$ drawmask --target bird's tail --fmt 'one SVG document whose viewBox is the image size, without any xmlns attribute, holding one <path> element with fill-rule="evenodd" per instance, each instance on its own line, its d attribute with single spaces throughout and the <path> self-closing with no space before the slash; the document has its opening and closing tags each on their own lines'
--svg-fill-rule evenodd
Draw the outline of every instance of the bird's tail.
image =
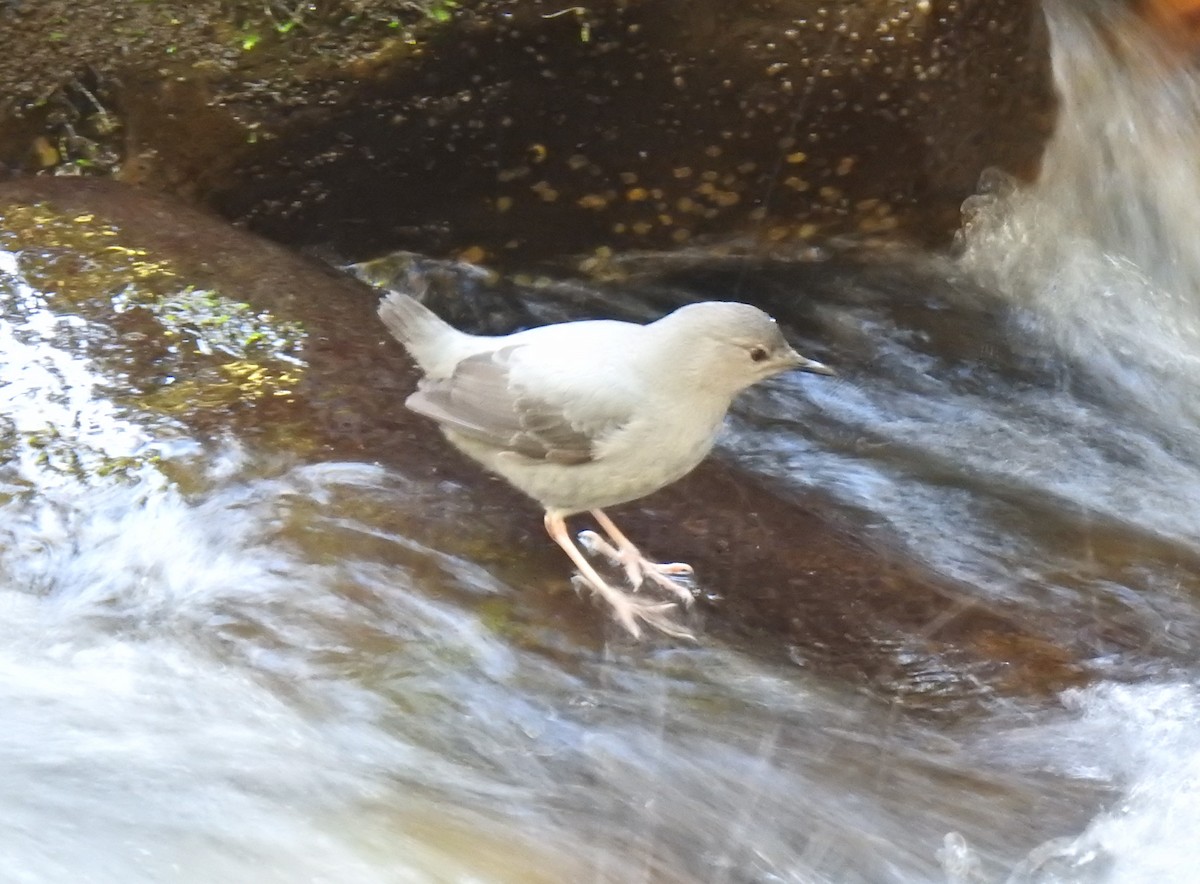
<svg viewBox="0 0 1200 884">
<path fill-rule="evenodd" d="M 455 329 L 414 298 L 406 293 L 393 291 L 382 300 L 377 308 L 378 314 L 388 330 L 408 351 L 421 368 L 428 372 L 436 369 L 448 351 L 454 349 L 462 333 Z"/>
</svg>

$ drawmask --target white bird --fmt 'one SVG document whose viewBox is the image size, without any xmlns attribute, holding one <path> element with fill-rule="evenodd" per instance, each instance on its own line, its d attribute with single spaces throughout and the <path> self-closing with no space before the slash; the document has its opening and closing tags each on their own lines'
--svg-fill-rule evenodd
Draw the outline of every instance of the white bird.
<svg viewBox="0 0 1200 884">
<path fill-rule="evenodd" d="M 620 564 L 634 590 L 648 579 L 690 604 L 692 592 L 672 579 L 693 573 L 688 564 L 647 560 L 602 509 L 643 497 L 686 475 L 709 453 L 734 396 L 756 382 L 791 369 L 833 375 L 827 366 L 802 356 L 789 345 L 771 317 L 753 306 L 726 301 L 689 304 L 648 325 L 608 320 L 570 322 L 539 327 L 504 336 L 474 336 L 455 329 L 409 295 L 392 292 L 378 306 L 380 318 L 425 374 L 405 406 L 436 421 L 452 444 L 543 506 L 546 532 L 569 555 L 585 585 L 609 602 L 618 621 L 635 637 L 640 635 L 639 620 L 672 636 L 690 636 L 667 615 L 676 605 L 636 598 L 610 585 L 598 574 L 567 533 L 565 518 L 589 511 L 609 540 L 589 531 L 579 535 L 582 544 Z"/>
</svg>

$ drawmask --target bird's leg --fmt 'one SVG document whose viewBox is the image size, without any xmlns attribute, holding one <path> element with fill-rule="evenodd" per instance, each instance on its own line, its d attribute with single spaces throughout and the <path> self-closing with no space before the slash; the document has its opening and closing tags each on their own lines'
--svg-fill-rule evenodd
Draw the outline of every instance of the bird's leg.
<svg viewBox="0 0 1200 884">
<path fill-rule="evenodd" d="M 677 595 L 689 606 L 695 599 L 689 589 L 671 578 L 692 575 L 693 568 L 685 563 L 660 563 L 648 560 L 601 509 L 590 510 L 593 517 L 611 540 L 610 544 L 594 532 L 581 532 L 580 539 L 589 549 L 599 553 L 623 568 L 630 583 L 636 589 L 647 578 Z"/>
<path fill-rule="evenodd" d="M 548 534 L 563 550 L 579 570 L 581 578 L 589 588 L 604 598 L 611 606 L 618 621 L 635 637 L 640 637 L 641 631 L 636 621 L 640 620 L 669 635 L 682 638 L 692 638 L 691 634 L 670 620 L 665 613 L 675 608 L 674 603 L 652 603 L 633 598 L 605 582 L 586 559 L 568 535 L 563 514 L 547 510 L 544 521 Z"/>
</svg>

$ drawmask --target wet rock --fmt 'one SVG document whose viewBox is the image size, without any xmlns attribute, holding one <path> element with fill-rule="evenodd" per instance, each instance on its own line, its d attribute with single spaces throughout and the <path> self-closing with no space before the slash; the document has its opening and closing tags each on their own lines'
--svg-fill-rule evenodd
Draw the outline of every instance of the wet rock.
<svg viewBox="0 0 1200 884">
<path fill-rule="evenodd" d="M 20 171 L 50 170 L 61 175 L 111 175 L 193 198 L 206 193 L 262 139 L 276 138 L 303 108 L 343 103 L 352 98 L 355 78 L 384 58 L 408 52 L 423 28 L 438 26 L 454 4 L 435 0 L 396 3 L 383 0 L 332 0 L 292 5 L 224 0 L 201 0 L 195 3 L 73 2 L 0 3 L 0 26 L 7 48 L 0 61 L 0 162 Z"/>
<path fill-rule="evenodd" d="M 987 164 L 1029 171 L 1046 133 L 1050 102 L 1045 33 L 1035 4 L 967 4 L 754 4 L 685 3 L 591 6 L 584 12 L 528 3 L 478 8 L 419 57 L 377 77 L 352 107 L 333 111 L 327 123 L 264 147 L 261 156 L 212 197 L 222 211 L 277 239 L 332 242 L 352 256 L 401 243 L 438 254 L 473 249 L 490 260 L 614 247 L 676 246 L 698 236 L 742 231 L 768 241 L 846 230 L 892 231 L 902 226 L 939 238 L 956 223 L 958 206 Z"/>
<path fill-rule="evenodd" d="M 378 38 L 378 15 L 348 29 L 331 7 L 280 34 L 287 22 L 234 23 L 216 7 L 181 15 L 176 51 L 164 58 L 161 44 L 133 42 L 129 59 L 87 49 L 132 26 L 111 10 L 93 20 L 83 11 L 61 33 L 63 86 L 40 97 L 44 105 L 0 140 L 0 161 L 27 168 L 103 171 L 201 201 L 273 238 L 295 243 L 327 243 L 354 259 L 399 247 L 486 261 L 614 248 L 677 246 L 698 237 L 744 234 L 768 242 L 857 230 L 944 240 L 957 223 L 957 208 L 987 165 L 1029 172 L 1048 130 L 1051 106 L 1046 33 L 1038 3 L 1020 0 L 984 4 L 931 0 L 730 4 L 715 2 L 606 3 L 566 8 L 547 3 L 478 1 L 412 10 L 391 42 Z M 18 46 L 40 52 L 53 21 L 40 9 L 16 17 Z M 137 28 L 162 27 L 143 4 L 133 4 Z M 169 15 L 169 4 L 152 4 L 155 16 Z M 246 48 L 251 33 L 272 36 Z"/>
<path fill-rule="evenodd" d="M 1165 41 L 1184 49 L 1194 52 L 1200 45 L 1200 4 L 1194 0 L 1142 0 L 1137 5 L 1140 13 L 1160 34 Z"/>
<path fill-rule="evenodd" d="M 538 509 L 455 454 L 428 423 L 400 407 L 415 378 L 400 348 L 387 338 L 374 315 L 375 294 L 347 276 L 171 202 L 111 183 L 36 179 L 0 185 L 0 230 L 5 231 L 4 249 L 19 252 L 24 276 L 41 285 L 52 310 L 83 315 L 94 327 L 124 330 L 116 344 L 101 334 L 80 353 L 108 368 L 110 394 L 151 416 L 165 409 L 203 439 L 231 433 L 269 462 L 347 459 L 385 462 L 409 483 L 408 503 L 373 517 L 434 547 L 465 553 L 511 585 L 524 587 L 517 612 L 495 612 L 498 628 L 516 629 L 513 619 L 560 631 L 585 644 L 618 633 L 601 612 L 569 592 L 569 565 L 542 534 Z M 651 554 L 670 554 L 695 564 L 705 596 L 698 608 L 703 641 L 720 640 L 845 678 L 927 709 L 946 709 L 998 693 L 1038 695 L 1082 678 L 1082 663 L 1036 625 L 983 603 L 894 550 L 864 540 L 818 495 L 779 494 L 757 478 L 712 461 L 683 482 L 620 512 L 620 519 Z M 181 382 L 187 394 L 171 397 L 162 391 Z M 187 291 L 208 293 L 193 303 L 179 300 Z M 128 325 L 130 312 L 141 315 L 136 330 Z"/>
<path fill-rule="evenodd" d="M 399 396 L 407 386 L 405 357 L 391 352 L 375 319 L 372 292 L 351 279 L 268 242 L 241 235 L 220 220 L 112 182 L 35 177 L 2 185 L 4 248 L 21 253 L 24 277 L 50 293 L 50 307 L 78 313 L 99 326 L 111 325 L 118 334 L 89 340 L 88 355 L 106 365 L 118 380 L 106 391 L 147 410 L 172 413 L 209 432 L 230 425 L 248 436 L 307 450 L 347 453 L 397 443 L 395 426 L 378 404 Z M 372 386 L 380 398 L 368 408 Z"/>
</svg>

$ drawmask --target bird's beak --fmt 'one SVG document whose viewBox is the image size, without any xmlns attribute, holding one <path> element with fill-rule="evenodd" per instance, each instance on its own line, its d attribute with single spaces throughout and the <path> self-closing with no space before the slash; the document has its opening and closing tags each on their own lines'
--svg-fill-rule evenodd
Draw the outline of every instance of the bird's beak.
<svg viewBox="0 0 1200 884">
<path fill-rule="evenodd" d="M 836 372 L 831 368 L 817 361 L 806 358 L 794 350 L 791 350 L 787 356 L 787 368 L 829 376 L 835 376 Z"/>
</svg>

